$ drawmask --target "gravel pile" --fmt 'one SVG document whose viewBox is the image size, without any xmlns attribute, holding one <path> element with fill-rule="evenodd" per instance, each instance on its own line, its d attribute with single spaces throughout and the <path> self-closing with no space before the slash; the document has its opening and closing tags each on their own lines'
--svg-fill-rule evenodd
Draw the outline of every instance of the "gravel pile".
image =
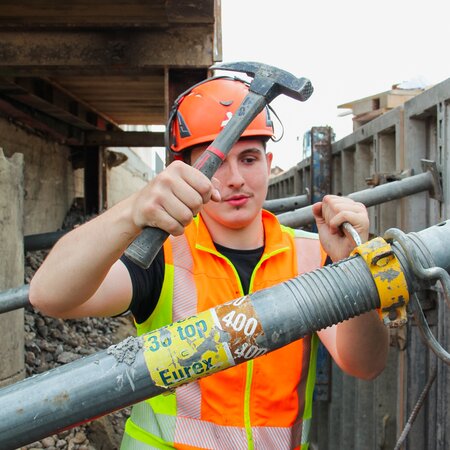
<svg viewBox="0 0 450 450">
<path fill-rule="evenodd" d="M 72 320 L 56 319 L 44 316 L 29 306 L 25 310 L 25 363 L 27 377 L 47 371 L 80 358 L 105 349 L 136 333 L 130 316 L 114 318 L 91 318 Z M 46 438 L 21 448 L 21 450 L 41 449 L 54 450 L 114 450 L 119 448 L 125 422 L 130 412 L 130 408 L 125 408 L 89 423 Z M 33 251 L 26 254 L 25 283 L 29 282 L 49 251 Z M 66 229 L 70 229 L 76 224 L 86 220 L 77 209 L 71 210 L 65 223 Z"/>
</svg>

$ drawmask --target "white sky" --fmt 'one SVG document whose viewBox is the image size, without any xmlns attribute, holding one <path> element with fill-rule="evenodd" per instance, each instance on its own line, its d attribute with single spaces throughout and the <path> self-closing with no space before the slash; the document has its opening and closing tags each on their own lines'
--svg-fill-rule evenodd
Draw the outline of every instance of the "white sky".
<svg viewBox="0 0 450 450">
<path fill-rule="evenodd" d="M 394 84 L 412 80 L 420 80 L 430 84 L 438 83 L 450 77 L 450 62 L 447 56 L 450 37 L 448 30 L 447 0 L 429 0 L 421 2 L 414 0 L 380 0 L 368 2 L 352 0 L 222 0 L 222 28 L 223 62 L 242 61 L 257 61 L 272 65 L 288 71 L 299 77 L 310 78 L 315 90 L 308 101 L 302 103 L 285 96 L 278 97 L 271 103 L 284 124 L 285 132 L 282 141 L 269 147 L 274 154 L 274 164 L 286 170 L 301 160 L 303 133 L 313 126 L 331 126 L 335 131 L 337 141 L 352 132 L 351 116 L 339 117 L 344 111 L 338 105 L 389 90 Z"/>
</svg>

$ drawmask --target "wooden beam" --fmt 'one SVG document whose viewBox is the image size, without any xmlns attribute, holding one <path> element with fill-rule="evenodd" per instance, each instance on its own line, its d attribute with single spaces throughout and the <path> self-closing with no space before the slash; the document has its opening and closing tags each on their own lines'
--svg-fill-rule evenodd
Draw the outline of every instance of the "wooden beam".
<svg viewBox="0 0 450 450">
<path fill-rule="evenodd" d="M 85 131 L 84 136 L 83 145 L 90 146 L 113 147 L 164 147 L 164 132 L 119 131 L 110 131 L 106 132 L 100 131 Z"/>
<path fill-rule="evenodd" d="M 219 1 L 215 0 L 198 0 L 194 2 L 191 0 L 166 0 L 166 11 L 169 23 L 213 23 L 215 15 L 215 4 Z"/>
<path fill-rule="evenodd" d="M 38 27 L 113 27 L 117 29 L 121 27 L 167 27 L 174 23 L 214 23 L 214 5 L 218 0 L 161 0 L 144 1 L 140 0 L 116 0 L 112 2 L 108 0 L 72 0 L 68 2 L 56 2 L 52 0 L 17 0 L 13 2 L 0 2 L 0 26 L 13 28 Z"/>
<path fill-rule="evenodd" d="M 73 126 L 51 117 L 17 101 L 9 98 L 5 98 L 0 93 L 0 113 L 18 123 L 22 124 L 45 134 L 60 143 L 71 145 L 79 145 L 82 141 L 83 136 L 81 130 Z"/>
<path fill-rule="evenodd" d="M 103 153 L 99 147 L 84 147 L 84 201 L 85 213 L 89 215 L 92 214 L 97 214 L 101 211 L 103 196 L 102 170 L 103 162 Z"/>
<path fill-rule="evenodd" d="M 71 97 L 62 92 L 43 79 L 23 77 L 25 78 L 0 78 L 0 92 L 7 96 L 46 114 L 50 116 L 68 123 L 82 129 L 104 129 L 106 126 L 105 120 L 97 115 L 94 111 L 88 109 Z"/>
<path fill-rule="evenodd" d="M 19 33 L 0 29 L 0 76 L 52 76 L 73 74 L 75 70 L 77 74 L 145 74 L 147 70 L 166 66 L 179 67 L 208 67 L 213 61 L 213 31 L 204 27 L 195 26 L 163 30 L 124 30 L 114 31 L 80 30 L 72 31 L 24 30 Z"/>
</svg>

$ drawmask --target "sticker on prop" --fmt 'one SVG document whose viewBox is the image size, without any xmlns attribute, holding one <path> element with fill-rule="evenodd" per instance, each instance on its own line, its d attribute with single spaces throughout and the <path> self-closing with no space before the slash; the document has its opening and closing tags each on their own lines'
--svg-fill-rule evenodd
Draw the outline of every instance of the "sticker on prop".
<svg viewBox="0 0 450 450">
<path fill-rule="evenodd" d="M 223 337 L 223 333 L 211 314 L 211 309 L 194 316 L 179 321 L 149 333 L 143 335 L 144 356 L 151 378 L 157 386 L 168 388 L 175 388 L 198 378 L 206 376 L 234 365 L 234 362 L 227 344 Z"/>
<path fill-rule="evenodd" d="M 226 303 L 215 308 L 214 313 L 216 316 L 221 328 L 229 334 L 230 339 L 228 344 L 233 358 L 236 364 L 244 362 L 253 359 L 266 353 L 268 349 L 260 346 L 257 342 L 258 337 L 264 335 L 263 329 L 252 303 L 250 296 L 245 296 Z"/>
</svg>

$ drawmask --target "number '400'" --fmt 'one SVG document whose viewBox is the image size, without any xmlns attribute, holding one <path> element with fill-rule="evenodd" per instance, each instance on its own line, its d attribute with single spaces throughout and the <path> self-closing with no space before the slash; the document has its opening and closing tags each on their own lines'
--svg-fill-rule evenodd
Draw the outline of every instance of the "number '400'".
<svg viewBox="0 0 450 450">
<path fill-rule="evenodd" d="M 252 317 L 248 318 L 245 314 L 240 312 L 236 314 L 236 311 L 231 311 L 222 318 L 222 322 L 228 327 L 230 327 L 237 332 L 242 331 L 247 336 L 251 336 L 255 331 L 257 327 L 258 323 L 256 319 Z"/>
</svg>

